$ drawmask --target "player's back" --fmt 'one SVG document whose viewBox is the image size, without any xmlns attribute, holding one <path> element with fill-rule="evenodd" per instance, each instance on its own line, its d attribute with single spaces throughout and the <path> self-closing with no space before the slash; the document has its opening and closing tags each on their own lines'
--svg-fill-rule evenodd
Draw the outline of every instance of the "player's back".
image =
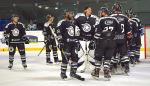
<svg viewBox="0 0 150 86">
<path fill-rule="evenodd" d="M 120 30 L 119 23 L 115 17 L 102 17 L 102 19 L 101 17 L 97 26 L 96 24 L 96 33 L 101 34 L 100 37 L 100 38 L 107 39 L 113 39 L 115 36 L 116 32 L 119 32 L 120 31 L 119 28 Z"/>
<path fill-rule="evenodd" d="M 122 31 L 123 34 L 124 32 L 124 34 L 130 31 L 130 27 L 129 29 L 130 26 L 129 25 L 127 16 L 126 16 L 123 14 L 113 14 L 110 16 L 117 18 L 118 21 L 121 27 Z"/>
</svg>

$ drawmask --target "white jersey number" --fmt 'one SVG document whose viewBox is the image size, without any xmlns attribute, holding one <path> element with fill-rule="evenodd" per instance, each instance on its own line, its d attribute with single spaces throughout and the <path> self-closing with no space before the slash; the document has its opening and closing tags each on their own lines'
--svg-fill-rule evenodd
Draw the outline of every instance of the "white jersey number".
<svg viewBox="0 0 150 86">
<path fill-rule="evenodd" d="M 124 24 L 121 24 L 122 33 L 124 33 Z"/>
<path fill-rule="evenodd" d="M 105 27 L 103 31 L 104 32 L 109 31 L 113 31 L 114 27 L 108 26 L 109 27 Z"/>
</svg>

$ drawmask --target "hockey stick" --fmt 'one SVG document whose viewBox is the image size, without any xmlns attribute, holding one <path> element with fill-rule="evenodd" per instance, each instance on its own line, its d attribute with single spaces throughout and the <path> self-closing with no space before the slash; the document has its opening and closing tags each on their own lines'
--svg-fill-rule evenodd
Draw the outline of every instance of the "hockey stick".
<svg viewBox="0 0 150 86">
<path fill-rule="evenodd" d="M 71 65 L 69 62 L 69 61 L 63 50 L 61 49 L 58 47 L 58 44 L 57 36 L 54 32 L 51 26 L 49 26 L 50 30 L 51 30 L 52 34 L 54 37 L 56 44 L 57 48 L 59 48 L 59 50 L 61 50 L 61 52 L 64 56 L 67 61 L 68 61 L 69 65 Z"/>
<path fill-rule="evenodd" d="M 57 47 L 58 45 L 58 41 L 56 39 L 57 36 L 52 29 L 52 27 L 50 25 L 49 27 L 51 31 L 53 36 L 54 36 L 56 44 Z M 46 46 L 47 42 L 43 47 L 41 51 L 39 52 L 38 57 L 40 55 Z M 40 42 L 45 42 L 43 41 L 37 41 Z"/>
<path fill-rule="evenodd" d="M 41 54 L 44 49 L 46 45 L 47 44 L 45 44 L 42 49 L 39 53 L 38 56 Z"/>
</svg>

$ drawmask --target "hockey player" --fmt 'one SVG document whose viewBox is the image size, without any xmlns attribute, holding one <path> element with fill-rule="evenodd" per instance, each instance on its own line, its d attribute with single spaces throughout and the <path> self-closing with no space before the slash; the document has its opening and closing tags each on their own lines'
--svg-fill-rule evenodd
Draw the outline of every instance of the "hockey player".
<svg viewBox="0 0 150 86">
<path fill-rule="evenodd" d="M 54 19 L 55 18 L 51 15 L 49 13 L 46 17 L 47 21 L 44 25 L 43 32 L 45 42 L 46 48 L 46 63 L 49 64 L 54 63 L 51 61 L 50 54 L 51 50 L 53 50 L 53 55 L 54 61 L 55 63 L 59 62 L 58 58 L 57 49 L 56 42 L 55 41 L 54 34 L 52 34 L 52 29 L 54 33 L 55 31 L 56 33 L 56 29 L 53 28 L 55 28 L 53 23 Z"/>
<path fill-rule="evenodd" d="M 137 44 L 138 40 L 137 42 L 138 28 L 138 23 L 134 20 L 132 20 L 133 15 L 132 14 L 130 10 L 128 10 L 126 11 L 126 15 L 127 15 L 129 19 L 129 23 L 131 27 L 132 31 L 132 37 L 127 37 L 131 39 L 128 39 L 128 48 L 130 60 L 131 64 L 135 65 L 135 60 L 136 52 Z"/>
<path fill-rule="evenodd" d="M 96 17 L 98 16 L 92 15 L 92 8 L 90 7 L 85 7 L 83 13 L 79 13 L 75 16 L 75 20 L 78 26 L 81 31 L 81 36 L 82 40 L 93 40 L 94 33 L 95 31 L 95 27 L 94 27 L 98 18 Z"/>
<path fill-rule="evenodd" d="M 142 45 L 141 42 L 141 36 L 145 35 L 144 34 L 144 28 L 141 23 L 140 19 L 134 14 L 134 17 L 133 15 L 132 20 L 135 20 L 138 24 L 138 31 L 137 38 L 136 49 L 136 53 L 135 58 L 136 62 L 140 62 L 139 57 L 140 59 L 140 49 Z"/>
<path fill-rule="evenodd" d="M 124 72 L 124 73 L 128 73 L 129 71 L 129 57 L 127 55 L 127 39 L 128 35 L 132 35 L 131 34 L 130 30 L 131 32 L 130 26 L 128 20 L 128 19 L 123 13 L 122 15 L 121 9 L 121 5 L 119 3 L 115 3 L 113 7 L 112 8 L 112 13 L 114 13 L 110 16 L 117 18 L 117 20 L 118 20 L 122 30 L 122 32 L 117 34 L 115 38 L 116 40 L 116 47 L 114 57 L 112 58 L 112 62 L 113 66 L 111 67 L 114 67 L 114 70 L 117 70 L 117 64 L 120 63 L 121 63 L 121 66 Z M 115 55 L 119 54 L 118 55 L 118 56 Z"/>
<path fill-rule="evenodd" d="M 26 34 L 25 28 L 23 23 L 19 22 L 19 16 L 15 14 L 13 14 L 11 18 L 11 22 L 6 25 L 4 31 L 4 36 L 6 40 L 6 43 L 9 47 L 9 64 L 8 68 L 11 69 L 12 69 L 13 65 L 14 57 L 16 51 L 16 47 L 17 47 L 21 57 L 22 64 L 25 69 L 27 68 L 26 60 L 25 47 L 24 40 L 25 40 L 24 38 L 26 37 L 24 37 Z"/>
<path fill-rule="evenodd" d="M 74 21 L 74 16 L 72 11 L 67 11 L 65 14 L 65 16 L 63 20 L 59 21 L 58 26 L 57 24 L 58 30 L 58 36 L 62 38 L 61 39 L 59 37 L 59 40 L 61 40 L 61 43 L 63 43 L 62 57 L 61 72 L 61 78 L 63 79 L 67 79 L 66 70 L 67 70 L 67 66 L 69 62 L 70 59 L 71 61 L 71 65 L 70 76 L 77 79 L 84 81 L 84 77 L 83 79 L 80 75 L 76 74 L 77 68 L 78 56 L 76 51 L 76 47 L 77 48 L 79 43 L 78 38 L 80 35 L 80 29 L 76 25 Z"/>
<path fill-rule="evenodd" d="M 117 32 L 118 34 L 118 32 L 122 30 L 120 29 L 118 20 L 114 17 L 109 17 L 109 12 L 108 8 L 104 7 L 101 7 L 100 12 L 101 17 L 99 21 L 98 25 L 96 25 L 96 31 L 94 36 L 96 43 L 96 47 L 94 55 L 95 55 L 95 59 L 94 57 L 96 63 L 95 64 L 95 68 L 93 72 L 91 74 L 94 78 L 98 79 L 99 77 L 99 73 L 101 65 L 103 64 L 104 68 L 103 70 L 104 72 L 104 78 L 109 79 L 111 78 L 110 69 L 110 62 L 113 55 L 113 54 L 115 47 L 115 40 L 114 38 Z M 104 61 L 103 59 L 104 57 Z"/>
<path fill-rule="evenodd" d="M 75 17 L 75 21 L 80 30 L 81 35 L 80 36 L 80 43 L 82 44 L 81 48 L 82 47 L 85 53 L 84 56 L 85 58 L 84 59 L 85 61 L 83 66 L 85 66 L 84 68 L 85 69 L 80 72 L 84 72 L 86 68 L 85 64 L 86 65 L 88 64 L 86 64 L 88 61 L 89 55 L 88 51 L 90 50 L 87 48 L 91 48 L 94 43 L 93 42 L 94 36 L 93 38 L 95 31 L 95 25 L 98 19 L 98 17 L 94 15 L 92 15 L 92 8 L 88 6 L 84 8 L 83 13 L 78 13 Z"/>
</svg>

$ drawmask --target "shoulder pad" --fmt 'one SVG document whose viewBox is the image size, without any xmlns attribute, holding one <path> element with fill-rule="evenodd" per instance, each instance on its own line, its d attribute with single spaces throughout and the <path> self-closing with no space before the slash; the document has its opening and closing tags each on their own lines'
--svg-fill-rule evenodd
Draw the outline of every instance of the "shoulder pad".
<svg viewBox="0 0 150 86">
<path fill-rule="evenodd" d="M 45 24 L 44 22 L 44 27 L 48 27 L 49 25 L 49 23 L 47 21 Z"/>
<path fill-rule="evenodd" d="M 100 21 L 103 19 L 104 19 L 108 18 L 113 19 L 118 23 L 120 22 L 117 20 L 117 18 L 109 16 L 108 17 L 104 17 L 100 18 L 99 22 Z"/>
<path fill-rule="evenodd" d="M 95 15 L 91 15 L 91 17 L 98 19 L 99 18 Z"/>
<path fill-rule="evenodd" d="M 9 25 L 13 24 L 11 22 L 9 23 L 5 26 L 6 29 L 7 27 L 8 29 Z"/>
<path fill-rule="evenodd" d="M 75 17 L 74 18 L 76 19 L 81 16 L 86 16 L 82 13 L 77 13 Z"/>
<path fill-rule="evenodd" d="M 110 15 L 110 16 L 114 17 L 112 16 L 117 16 L 118 15 L 123 16 L 127 18 L 128 18 L 126 15 L 122 14 L 114 14 Z"/>
<path fill-rule="evenodd" d="M 66 21 L 63 19 L 59 21 L 57 25 L 58 28 L 62 23 L 62 22 Z"/>
<path fill-rule="evenodd" d="M 134 22 L 136 25 L 137 27 L 138 25 L 137 21 L 133 20 L 134 19 L 129 19 L 128 22 Z"/>
<path fill-rule="evenodd" d="M 136 22 L 141 22 L 140 19 L 136 18 L 132 18 L 132 19 L 138 21 Z"/>
<path fill-rule="evenodd" d="M 17 23 L 20 24 L 24 27 L 22 28 L 25 28 L 24 24 L 20 22 Z"/>
</svg>

